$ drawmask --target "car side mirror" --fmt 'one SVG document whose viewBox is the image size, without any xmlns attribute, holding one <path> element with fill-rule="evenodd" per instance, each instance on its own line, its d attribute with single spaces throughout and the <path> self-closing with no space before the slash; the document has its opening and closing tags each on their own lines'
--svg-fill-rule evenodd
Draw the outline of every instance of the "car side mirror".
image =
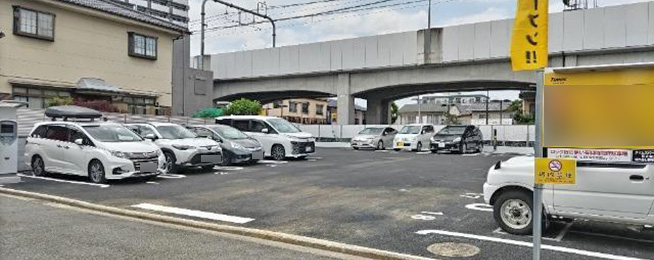
<svg viewBox="0 0 654 260">
<path fill-rule="evenodd" d="M 82 145 L 84 145 L 84 143 L 83 139 L 76 139 L 75 138 L 74 143 L 81 146 Z"/>
<path fill-rule="evenodd" d="M 217 142 L 221 143 L 224 141 L 219 137 L 214 137 L 213 140 Z"/>
<path fill-rule="evenodd" d="M 262 133 L 267 134 L 269 133 L 269 129 L 267 128 L 263 128 L 261 131 Z"/>
<path fill-rule="evenodd" d="M 148 134 L 144 136 L 145 139 L 154 140 L 156 139 L 156 136 L 153 134 Z"/>
</svg>

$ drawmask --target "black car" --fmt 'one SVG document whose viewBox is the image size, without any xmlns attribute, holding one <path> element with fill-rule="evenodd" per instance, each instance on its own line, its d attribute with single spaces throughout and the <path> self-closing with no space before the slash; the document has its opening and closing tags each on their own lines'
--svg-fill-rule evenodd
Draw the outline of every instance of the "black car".
<svg viewBox="0 0 654 260">
<path fill-rule="evenodd" d="M 223 166 L 238 163 L 255 163 L 263 158 L 263 151 L 260 143 L 255 139 L 250 137 L 239 130 L 230 126 L 222 125 L 205 125 L 201 126 L 187 126 L 187 128 L 201 137 L 207 137 L 219 142 L 223 152 L 223 160 L 221 164 Z"/>
<path fill-rule="evenodd" d="M 483 137 L 479 128 L 473 125 L 451 125 L 453 126 L 448 126 L 442 129 L 430 139 L 430 149 L 433 153 L 437 153 L 439 151 L 449 151 L 462 153 L 473 152 L 481 152 L 483 148 Z"/>
</svg>

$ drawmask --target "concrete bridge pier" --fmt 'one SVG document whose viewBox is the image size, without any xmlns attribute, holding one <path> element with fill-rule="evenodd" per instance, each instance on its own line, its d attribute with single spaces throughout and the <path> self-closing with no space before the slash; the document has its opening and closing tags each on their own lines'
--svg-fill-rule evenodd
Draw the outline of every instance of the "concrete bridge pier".
<svg viewBox="0 0 654 260">
<path fill-rule="evenodd" d="M 391 118 L 390 105 L 390 101 L 379 98 L 372 97 L 367 99 L 366 124 L 390 124 Z"/>
<path fill-rule="evenodd" d="M 342 125 L 349 125 L 355 123 L 355 108 L 354 97 L 351 93 L 351 82 L 349 73 L 338 74 L 337 83 L 337 124 Z"/>
</svg>

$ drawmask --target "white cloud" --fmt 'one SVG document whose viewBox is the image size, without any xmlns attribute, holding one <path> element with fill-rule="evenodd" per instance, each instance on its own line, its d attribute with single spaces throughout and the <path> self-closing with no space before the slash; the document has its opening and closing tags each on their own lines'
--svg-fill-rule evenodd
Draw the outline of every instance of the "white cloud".
<svg viewBox="0 0 654 260">
<path fill-rule="evenodd" d="M 495 20 L 505 19 L 510 17 L 509 12 L 506 8 L 502 9 L 494 7 L 491 7 L 480 13 L 465 16 L 457 17 L 451 19 L 445 22 L 445 25 L 454 25 L 474 23 L 486 21 Z"/>
</svg>

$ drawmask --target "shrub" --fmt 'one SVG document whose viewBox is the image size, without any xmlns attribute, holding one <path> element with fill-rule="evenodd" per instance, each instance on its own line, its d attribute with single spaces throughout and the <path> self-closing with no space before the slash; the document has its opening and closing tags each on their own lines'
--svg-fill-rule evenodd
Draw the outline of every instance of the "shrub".
<svg viewBox="0 0 654 260">
<path fill-rule="evenodd" d="M 259 101 L 242 98 L 242 99 L 231 102 L 226 111 L 224 112 L 228 115 L 257 115 L 261 113 L 262 107 Z"/>
</svg>

